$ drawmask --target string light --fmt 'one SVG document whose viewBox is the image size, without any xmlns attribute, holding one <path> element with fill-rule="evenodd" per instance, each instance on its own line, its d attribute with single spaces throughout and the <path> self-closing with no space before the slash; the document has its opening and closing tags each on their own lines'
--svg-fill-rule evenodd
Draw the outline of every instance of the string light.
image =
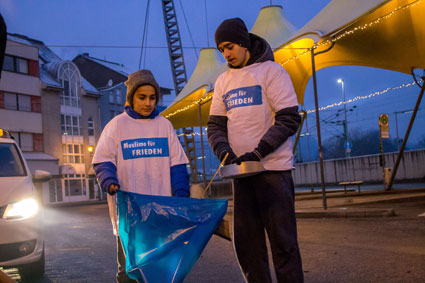
<svg viewBox="0 0 425 283">
<path fill-rule="evenodd" d="M 407 83 L 394 87 L 389 87 L 383 90 L 379 91 L 366 95 L 361 96 L 357 96 L 351 99 L 344 101 L 337 102 L 326 106 L 320 107 L 319 110 L 320 111 L 350 103 L 360 100 L 366 99 L 381 95 L 390 92 L 388 91 L 398 90 L 404 88 L 410 87 L 417 84 L 415 83 L 417 82 L 410 82 L 412 83 Z M 198 132 L 192 132 L 194 133 L 187 134 L 181 133 L 183 134 L 178 134 L 178 137 L 185 135 L 187 136 L 196 135 L 200 136 L 201 134 Z M 313 109 L 311 110 L 306 110 L 307 114 L 313 113 L 317 110 Z M 203 135 L 207 135 L 207 126 L 206 128 L 205 126 Z M 300 115 L 304 114 L 301 112 L 299 112 Z M 421 79 L 418 83 L 422 83 Z"/>
<path fill-rule="evenodd" d="M 168 118 L 182 112 L 186 111 L 199 104 L 203 101 L 212 98 L 213 94 L 212 92 L 206 96 L 194 101 L 193 103 L 189 105 L 182 108 L 178 109 L 171 113 L 165 116 L 165 118 Z"/>
<path fill-rule="evenodd" d="M 415 85 L 416 85 L 416 81 L 411 83 L 404 84 L 394 87 L 389 87 L 381 91 L 378 91 L 367 95 L 361 96 L 357 96 L 351 99 L 344 101 L 337 102 L 326 106 L 320 107 L 319 110 L 320 111 L 335 107 L 346 104 L 354 102 L 360 100 L 370 98 L 372 97 L 381 95 L 393 90 L 397 90 Z M 310 110 L 306 110 L 307 114 L 317 112 L 315 111 L 317 110 L 314 109 Z M 422 79 L 421 81 L 418 82 L 422 82 Z"/>
<path fill-rule="evenodd" d="M 343 38 L 356 32 L 365 30 L 377 24 L 382 20 L 386 20 L 392 16 L 397 12 L 413 7 L 424 1 L 422 0 L 419 0 L 403 6 L 399 6 L 391 12 L 383 16 L 382 16 L 371 22 L 354 28 L 343 33 L 334 38 L 326 40 L 316 45 L 310 48 L 317 48 L 317 47 L 331 44 Z M 320 108 L 319 110 L 323 110 L 342 105 L 342 104 L 346 103 L 350 103 L 361 99 L 365 99 L 385 93 L 389 91 L 411 86 L 416 83 L 410 83 L 408 84 L 404 84 L 397 87 L 392 88 L 388 88 L 382 91 L 377 92 L 364 96 L 359 96 L 344 102 L 340 102 L 325 106 Z M 191 104 L 182 108 L 178 109 L 164 117 L 168 118 L 175 115 L 183 112 L 189 110 L 200 103 L 205 100 L 211 99 L 213 95 L 213 91 L 206 96 L 195 101 Z M 289 58 L 280 64 L 283 66 L 291 61 L 295 60 L 303 56 L 312 50 L 306 48 L 308 49 L 293 57 Z M 311 113 L 315 112 L 315 110 L 308 110 L 307 113 Z"/>
<path fill-rule="evenodd" d="M 200 136 L 202 135 L 198 132 L 191 132 L 193 133 L 186 134 L 182 133 L 177 135 L 179 137 L 184 136 L 184 135 L 188 137 L 194 135 Z M 203 132 L 203 135 L 207 135 L 207 127 L 205 127 L 204 130 L 206 132 Z"/>
<path fill-rule="evenodd" d="M 358 31 L 362 31 L 367 29 L 377 24 L 382 20 L 386 20 L 392 16 L 397 12 L 413 7 L 421 3 L 424 0 L 418 0 L 416 1 L 411 3 L 403 6 L 400 6 L 395 9 L 391 12 L 383 16 L 382 16 L 371 22 L 363 25 L 362 26 L 358 26 L 350 30 L 346 31 L 334 38 L 325 40 L 326 41 L 321 42 L 315 46 L 310 47 L 314 49 L 316 49 L 314 48 L 331 44 L 341 39 Z M 290 62 L 291 61 L 295 60 L 305 55 L 311 51 L 312 50 L 308 49 L 290 58 L 279 64 L 283 66 Z"/>
</svg>

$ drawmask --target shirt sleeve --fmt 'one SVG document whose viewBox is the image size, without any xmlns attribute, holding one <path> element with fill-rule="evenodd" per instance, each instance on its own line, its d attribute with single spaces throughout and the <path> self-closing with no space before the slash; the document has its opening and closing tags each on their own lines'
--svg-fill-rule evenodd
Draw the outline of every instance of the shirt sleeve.
<svg viewBox="0 0 425 283">
<path fill-rule="evenodd" d="M 267 73 L 266 82 L 266 88 L 265 93 L 267 97 L 269 103 L 273 111 L 276 112 L 283 109 L 294 106 L 298 106 L 298 102 L 296 94 L 290 77 L 287 71 L 283 67 L 276 63 L 270 62 L 271 65 Z"/>
</svg>

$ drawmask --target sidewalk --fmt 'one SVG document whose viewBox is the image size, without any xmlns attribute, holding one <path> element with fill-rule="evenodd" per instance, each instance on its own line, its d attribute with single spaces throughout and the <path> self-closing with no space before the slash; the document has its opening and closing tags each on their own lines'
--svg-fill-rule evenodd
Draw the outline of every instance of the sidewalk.
<svg viewBox="0 0 425 283">
<path fill-rule="evenodd" d="M 392 189 L 391 191 L 377 190 L 362 191 L 358 192 L 354 190 L 347 190 L 346 194 L 343 190 L 333 190 L 326 193 L 326 198 L 327 210 L 323 206 L 323 198 L 321 192 L 302 192 L 296 193 L 295 200 L 295 208 L 297 218 L 349 217 L 384 217 L 395 216 L 397 212 L 391 207 L 391 203 L 425 199 L 425 188 L 412 188 L 408 189 Z M 232 224 L 233 218 L 233 201 L 232 196 L 228 196 L 229 200 L 228 209 L 223 221 L 217 229 L 216 234 L 229 240 L 231 239 Z M 379 208 L 373 208 L 373 203 L 388 203 L 389 207 L 385 209 Z"/>
</svg>

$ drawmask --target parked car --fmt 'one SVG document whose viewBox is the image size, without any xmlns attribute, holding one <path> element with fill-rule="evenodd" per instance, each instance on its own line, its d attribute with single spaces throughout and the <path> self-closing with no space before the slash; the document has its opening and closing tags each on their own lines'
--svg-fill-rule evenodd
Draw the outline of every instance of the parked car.
<svg viewBox="0 0 425 283">
<path fill-rule="evenodd" d="M 34 176 L 32 176 L 20 149 L 15 140 L 11 138 L 7 131 L 0 129 L 0 267 L 18 267 L 19 271 L 24 278 L 35 279 L 42 277 L 44 273 L 45 258 L 44 243 L 42 232 L 41 209 L 39 195 L 34 184 L 48 181 L 51 177 L 50 173 L 36 169 Z"/>
</svg>

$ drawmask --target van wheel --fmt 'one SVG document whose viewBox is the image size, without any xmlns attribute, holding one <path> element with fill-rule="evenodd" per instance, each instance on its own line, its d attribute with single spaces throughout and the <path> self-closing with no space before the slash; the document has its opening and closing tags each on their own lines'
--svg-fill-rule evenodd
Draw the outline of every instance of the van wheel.
<svg viewBox="0 0 425 283">
<path fill-rule="evenodd" d="M 34 279 L 39 279 L 44 276 L 45 266 L 45 253 L 44 244 L 41 258 L 36 262 L 29 264 L 23 265 L 19 267 L 19 272 L 25 281 L 29 280 L 31 281 Z"/>
</svg>

